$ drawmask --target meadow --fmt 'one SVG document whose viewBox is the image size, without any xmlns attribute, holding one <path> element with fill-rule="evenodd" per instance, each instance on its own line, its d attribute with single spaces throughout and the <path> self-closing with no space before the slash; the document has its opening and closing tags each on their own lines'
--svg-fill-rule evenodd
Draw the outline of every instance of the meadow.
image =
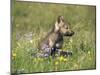
<svg viewBox="0 0 100 75">
<path fill-rule="evenodd" d="M 11 21 L 12 22 L 11 29 L 11 41 L 12 45 L 11 50 L 11 69 L 12 73 L 29 73 L 44 72 L 65 71 L 82 70 L 95 69 L 96 67 L 96 7 L 94 6 L 75 5 L 66 4 L 42 3 L 24 2 L 20 2 L 13 0 L 12 0 Z M 73 53 L 73 55 L 68 57 L 59 56 L 55 58 L 50 57 L 46 58 L 37 58 L 31 55 L 33 53 L 38 53 L 37 47 L 39 42 L 46 36 L 48 32 L 53 26 L 56 20 L 56 19 L 59 15 L 63 15 L 66 21 L 70 22 L 71 26 L 70 24 L 71 29 L 75 32 L 75 35 L 71 37 L 64 37 L 64 42 L 62 50 L 66 50 L 74 52 Z"/>
</svg>

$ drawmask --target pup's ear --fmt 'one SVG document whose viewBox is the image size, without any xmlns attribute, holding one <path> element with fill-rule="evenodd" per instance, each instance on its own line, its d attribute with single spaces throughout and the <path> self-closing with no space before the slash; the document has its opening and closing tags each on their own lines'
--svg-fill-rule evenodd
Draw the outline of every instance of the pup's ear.
<svg viewBox="0 0 100 75">
<path fill-rule="evenodd" d="M 57 21 L 55 24 L 55 29 L 53 30 L 58 31 L 59 29 L 59 25 Z"/>
<path fill-rule="evenodd" d="M 58 16 L 57 20 L 55 24 L 55 31 L 58 31 L 60 27 L 59 23 L 62 22 L 64 22 L 64 17 L 62 16 Z"/>
<path fill-rule="evenodd" d="M 59 24 L 61 21 L 64 22 L 64 17 L 62 16 L 58 16 L 57 21 Z"/>
</svg>

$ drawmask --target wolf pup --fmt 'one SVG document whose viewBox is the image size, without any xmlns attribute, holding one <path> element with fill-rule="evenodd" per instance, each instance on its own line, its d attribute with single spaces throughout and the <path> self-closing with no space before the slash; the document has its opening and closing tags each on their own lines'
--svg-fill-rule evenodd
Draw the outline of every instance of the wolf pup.
<svg viewBox="0 0 100 75">
<path fill-rule="evenodd" d="M 52 31 L 48 33 L 48 34 L 40 44 L 39 46 L 39 50 L 41 50 L 42 54 L 39 56 L 46 57 L 47 57 L 51 55 L 52 57 L 54 55 L 57 50 L 58 54 L 63 54 L 61 55 L 66 54 L 73 54 L 71 53 L 63 52 L 59 52 L 59 49 L 61 49 L 63 44 L 64 39 L 62 38 L 65 36 L 70 36 L 74 35 L 74 32 L 69 28 L 69 24 L 67 21 L 66 23 L 63 16 L 58 16 L 57 20 L 56 21 L 52 30 L 50 30 Z"/>
</svg>

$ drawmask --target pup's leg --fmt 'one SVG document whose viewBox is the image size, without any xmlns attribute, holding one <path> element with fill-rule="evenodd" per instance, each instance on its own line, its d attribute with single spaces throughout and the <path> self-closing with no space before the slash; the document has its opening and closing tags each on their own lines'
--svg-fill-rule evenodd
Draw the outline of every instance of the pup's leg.
<svg viewBox="0 0 100 75">
<path fill-rule="evenodd" d="M 54 47 L 55 48 L 51 48 L 51 56 L 55 57 L 56 48 Z"/>
</svg>

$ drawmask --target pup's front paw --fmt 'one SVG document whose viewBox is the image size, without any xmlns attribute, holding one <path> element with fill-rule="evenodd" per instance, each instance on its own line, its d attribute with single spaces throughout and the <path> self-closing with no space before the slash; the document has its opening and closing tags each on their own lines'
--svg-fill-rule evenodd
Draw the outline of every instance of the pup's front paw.
<svg viewBox="0 0 100 75">
<path fill-rule="evenodd" d="M 71 56 L 72 56 L 72 51 L 60 51 L 60 56 L 66 56 L 64 57 Z"/>
</svg>

